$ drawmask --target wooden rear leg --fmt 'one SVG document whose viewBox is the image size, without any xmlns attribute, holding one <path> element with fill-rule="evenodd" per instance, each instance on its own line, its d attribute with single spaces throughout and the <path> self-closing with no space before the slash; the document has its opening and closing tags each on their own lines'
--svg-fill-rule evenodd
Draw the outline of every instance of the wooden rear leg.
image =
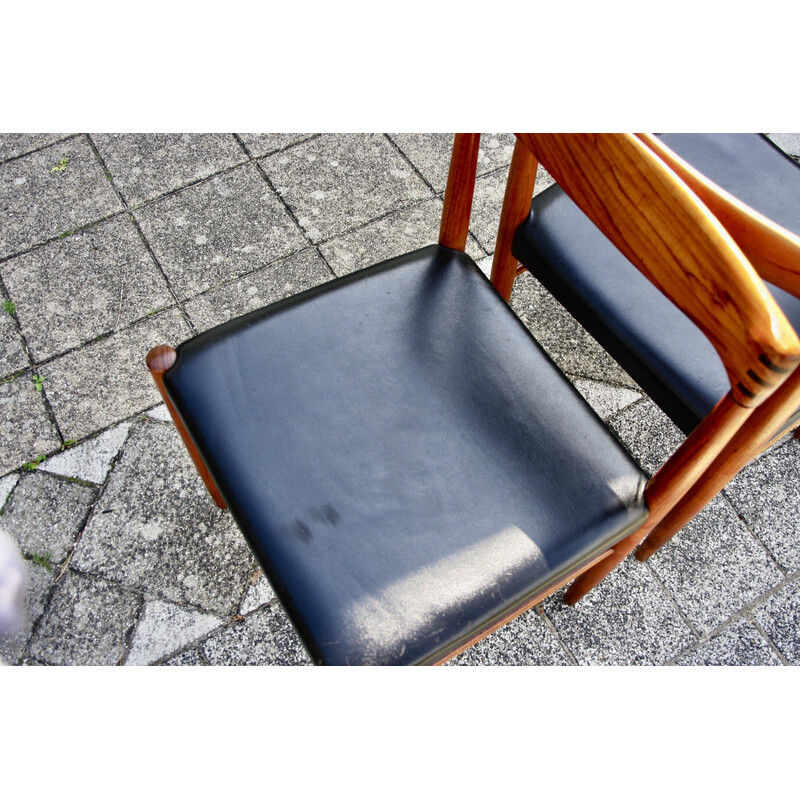
<svg viewBox="0 0 800 800">
<path fill-rule="evenodd" d="M 152 349 L 148 354 L 146 360 L 147 366 L 154 380 L 177 429 L 205 485 L 216 505 L 223 510 L 227 507 L 220 491 L 209 472 L 200 454 L 197 450 L 181 420 L 166 391 L 163 381 L 163 375 L 176 362 L 177 352 L 171 346 L 159 346 Z"/>
</svg>

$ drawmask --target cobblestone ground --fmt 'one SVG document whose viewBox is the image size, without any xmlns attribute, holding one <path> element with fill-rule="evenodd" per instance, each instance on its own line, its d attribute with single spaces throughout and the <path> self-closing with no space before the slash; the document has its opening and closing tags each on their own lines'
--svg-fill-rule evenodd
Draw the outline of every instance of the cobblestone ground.
<svg viewBox="0 0 800 800">
<path fill-rule="evenodd" d="M 150 346 L 178 342 L 229 318 L 437 239 L 451 136 L 436 134 L 294 134 L 177 135 L 0 134 L 0 510 L 0 524 L 18 543 L 30 571 L 25 624 L 13 639 L 0 640 L 0 659 L 12 664 L 78 665 L 83 664 L 307 664 L 307 655 L 234 525 L 208 498 L 159 399 L 143 361 Z M 787 437 L 743 471 L 711 505 L 645 565 L 630 559 L 577 607 L 565 607 L 559 593 L 455 659 L 462 665 L 716 664 L 753 665 L 800 664 L 800 508 L 800 442 Z M 675 427 L 527 273 L 516 284 L 511 305 L 571 380 L 650 474 L 683 438 Z M 488 271 L 513 139 L 509 134 L 484 134 L 468 252 Z M 773 140 L 796 158 L 800 155 L 800 134 L 779 134 Z"/>
</svg>

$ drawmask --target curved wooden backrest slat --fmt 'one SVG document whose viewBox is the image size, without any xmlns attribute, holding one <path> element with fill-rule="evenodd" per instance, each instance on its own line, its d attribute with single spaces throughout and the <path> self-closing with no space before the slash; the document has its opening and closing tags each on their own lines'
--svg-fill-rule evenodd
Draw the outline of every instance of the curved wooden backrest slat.
<svg viewBox="0 0 800 800">
<path fill-rule="evenodd" d="M 800 341 L 760 278 L 727 231 L 679 177 L 634 134 L 545 134 L 521 133 L 517 135 L 565 191 L 620 251 L 700 327 L 715 347 L 727 369 L 736 401 L 745 406 L 757 406 L 800 362 Z"/>
<path fill-rule="evenodd" d="M 720 187 L 679 156 L 653 134 L 635 134 L 689 186 L 723 225 L 748 258 L 758 273 L 765 279 L 800 298 L 800 238 L 744 203 Z"/>
</svg>

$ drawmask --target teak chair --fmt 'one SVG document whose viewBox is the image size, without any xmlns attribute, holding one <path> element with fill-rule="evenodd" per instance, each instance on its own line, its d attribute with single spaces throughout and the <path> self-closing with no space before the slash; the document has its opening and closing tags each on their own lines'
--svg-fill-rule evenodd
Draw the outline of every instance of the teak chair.
<svg viewBox="0 0 800 800">
<path fill-rule="evenodd" d="M 727 390 L 729 371 L 697 325 L 651 285 L 603 235 L 560 186 L 552 187 L 530 201 L 537 162 L 531 150 L 518 142 L 510 174 L 491 280 L 508 300 L 515 277 L 528 268 L 625 369 L 686 434 L 690 434 L 710 415 Z M 639 133 L 638 138 L 691 187 L 725 227 L 767 284 L 784 313 L 796 328 L 800 322 L 800 167 L 764 137 L 754 134 L 672 134 L 659 137 Z M 800 373 L 796 373 L 750 417 L 707 470 L 662 519 L 652 514 L 644 527 L 614 547 L 614 553 L 571 585 L 565 600 L 575 603 L 642 542 L 635 556 L 644 561 L 696 515 L 744 465 L 800 421 Z"/>
<path fill-rule="evenodd" d="M 553 363 L 465 252 L 478 152 L 478 134 L 460 134 L 455 137 L 438 244 L 394 258 L 231 321 L 173 348 L 164 345 L 149 352 L 147 364 L 216 503 L 229 507 L 314 661 L 323 664 L 442 663 L 610 555 L 613 546 L 640 528 L 654 511 L 658 515 L 674 495 L 684 493 L 725 447 L 762 398 L 800 359 L 800 343 L 742 254 L 708 211 L 664 163 L 633 136 L 604 136 L 600 147 L 587 151 L 584 137 L 545 136 L 535 141 L 565 163 L 564 184 L 591 188 L 584 201 L 597 215 L 598 224 L 655 279 L 670 287 L 695 313 L 719 349 L 731 375 L 732 391 L 651 483 Z M 688 274 L 710 287 L 685 299 L 682 282 Z M 725 281 L 731 302 L 717 309 L 714 292 Z"/>
</svg>

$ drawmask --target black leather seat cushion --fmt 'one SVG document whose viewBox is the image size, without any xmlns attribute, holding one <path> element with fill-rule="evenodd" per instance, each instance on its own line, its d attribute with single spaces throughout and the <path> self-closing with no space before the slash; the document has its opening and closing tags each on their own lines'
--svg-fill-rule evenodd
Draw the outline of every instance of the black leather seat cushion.
<svg viewBox="0 0 800 800">
<path fill-rule="evenodd" d="M 535 196 L 528 220 L 517 230 L 512 249 L 515 255 L 627 371 L 642 388 L 686 434 L 690 433 L 730 388 L 726 372 L 715 350 L 698 328 L 654 287 L 604 236 L 557 185 Z M 718 184 L 791 231 L 800 234 L 800 167 L 768 140 L 757 134 L 664 134 L 663 142 Z M 800 331 L 800 299 L 767 284 L 792 325 Z"/>
<path fill-rule="evenodd" d="M 466 255 L 433 245 L 332 282 L 220 326 L 181 345 L 164 382 L 240 526 L 316 662 L 336 664 L 432 662 L 619 540 L 647 517 L 643 499 L 644 476 Z"/>
</svg>

